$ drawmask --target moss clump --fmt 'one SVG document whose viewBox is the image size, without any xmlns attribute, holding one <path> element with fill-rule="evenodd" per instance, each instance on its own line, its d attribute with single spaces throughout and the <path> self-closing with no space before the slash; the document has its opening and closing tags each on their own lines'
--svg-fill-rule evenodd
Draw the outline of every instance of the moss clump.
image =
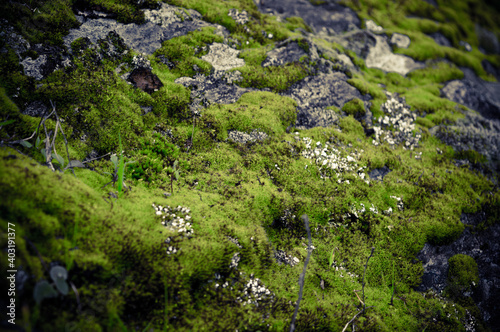
<svg viewBox="0 0 500 332">
<path fill-rule="evenodd" d="M 470 288 L 472 286 L 476 286 L 479 282 L 478 268 L 477 264 L 474 259 L 470 256 L 462 254 L 458 254 L 451 257 L 448 261 L 449 265 L 448 276 L 448 282 L 452 285 L 454 285 L 464 289 Z"/>
<path fill-rule="evenodd" d="M 455 154 L 455 158 L 458 159 L 466 159 L 475 164 L 487 162 L 487 157 L 478 152 L 474 150 L 465 150 L 463 151 L 457 151 Z"/>
<path fill-rule="evenodd" d="M 282 97 L 269 92 L 251 92 L 243 95 L 236 103 L 229 105 L 215 105 L 206 110 L 203 119 L 203 126 L 209 130 L 213 129 L 218 140 L 226 140 L 228 130 L 235 130 L 245 132 L 250 132 L 255 129 L 262 131 L 270 135 L 279 134 L 283 134 L 288 126 L 295 123 L 296 119 L 296 115 L 295 111 L 296 103 L 291 99 L 287 97 Z"/>
<path fill-rule="evenodd" d="M 351 115 L 357 118 L 364 116 L 366 114 L 366 110 L 365 110 L 363 101 L 357 98 L 355 98 L 344 104 L 344 105 L 341 110 L 345 112 L 349 115 Z"/>
</svg>

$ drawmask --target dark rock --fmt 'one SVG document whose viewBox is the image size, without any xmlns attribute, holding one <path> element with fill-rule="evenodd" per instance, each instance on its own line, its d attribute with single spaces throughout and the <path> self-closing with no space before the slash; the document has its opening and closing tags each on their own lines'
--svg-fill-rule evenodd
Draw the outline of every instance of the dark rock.
<svg viewBox="0 0 500 332">
<path fill-rule="evenodd" d="M 271 1 L 260 2 L 259 9 L 263 12 L 272 14 L 284 18 L 295 16 L 303 18 L 304 22 L 309 26 L 317 33 L 323 31 L 333 35 L 352 30 L 360 27 L 360 20 L 357 15 L 352 9 L 345 7 L 333 2 L 328 2 L 317 6 L 312 4 L 307 0 L 275 0 Z"/>
<path fill-rule="evenodd" d="M 219 25 L 210 24 L 200 19 L 203 17 L 197 12 L 193 10 L 187 10 L 187 13 L 177 7 L 161 3 L 160 9 L 146 10 L 144 12 L 146 23 L 138 25 L 134 23 L 130 24 L 123 24 L 108 18 L 87 18 L 82 16 L 78 16 L 82 24 L 78 29 L 71 29 L 68 35 L 64 37 L 64 43 L 68 48 L 73 41 L 79 38 L 85 37 L 90 39 L 92 43 L 96 44 L 98 40 L 106 38 L 109 32 L 114 31 L 122 38 L 127 46 L 139 52 L 147 54 L 151 54 L 161 47 L 161 43 L 166 40 L 183 35 L 203 27 L 216 27 L 216 33 L 227 36 L 227 30 Z"/>
<path fill-rule="evenodd" d="M 228 104 L 235 103 L 245 92 L 255 91 L 255 89 L 242 88 L 235 84 L 241 78 L 241 74 L 238 70 L 234 72 L 216 71 L 209 76 L 197 75 L 193 78 L 187 77 L 182 77 L 176 80 L 175 83 L 191 88 L 191 103 L 190 107 L 193 112 L 210 105 L 214 103 L 221 104 Z"/>
<path fill-rule="evenodd" d="M 345 34 L 340 42 L 340 44 L 346 48 L 355 52 L 359 56 L 365 58 L 368 54 L 370 49 L 375 46 L 376 42 L 375 36 L 371 32 L 364 30 L 357 30 L 349 32 Z"/>
<path fill-rule="evenodd" d="M 35 101 L 28 105 L 28 106 L 22 113 L 22 114 L 27 115 L 34 117 L 41 117 L 45 115 L 47 111 L 48 108 L 41 102 L 39 101 Z"/>
<path fill-rule="evenodd" d="M 471 69 L 467 68 L 459 68 L 465 73 L 465 78 L 461 80 L 454 80 L 447 83 L 441 91 L 443 96 L 453 101 L 464 105 L 480 113 L 485 117 L 491 119 L 500 119 L 500 83 L 486 82 L 477 77 Z"/>
<path fill-rule="evenodd" d="M 448 38 L 447 38 L 442 34 L 438 32 L 428 35 L 433 38 L 436 43 L 442 46 L 453 47 L 452 43 L 450 42 Z"/>
<path fill-rule="evenodd" d="M 302 48 L 299 45 L 296 41 L 285 41 L 285 42 L 278 44 L 275 49 L 272 50 L 267 53 L 267 57 L 262 63 L 262 67 L 273 66 L 281 66 L 287 63 L 299 62 L 300 58 L 309 54 Z"/>
<path fill-rule="evenodd" d="M 340 108 L 347 102 L 355 98 L 362 99 L 361 93 L 355 88 L 347 83 L 348 78 L 344 73 L 338 72 L 333 72 L 326 74 L 322 73 L 316 76 L 306 78 L 296 83 L 287 91 L 282 95 L 286 95 L 297 101 L 298 105 L 297 108 L 298 112 L 296 124 L 297 128 L 310 128 L 318 126 L 326 127 L 335 123 L 339 116 L 332 110 L 325 109 L 329 106 L 334 106 Z"/>
<path fill-rule="evenodd" d="M 489 54 L 500 54 L 500 44 L 497 37 L 493 32 L 486 29 L 477 24 L 476 24 L 475 28 L 477 37 L 478 38 L 480 50 L 484 53 Z"/>
<path fill-rule="evenodd" d="M 70 65 L 70 61 L 62 55 L 64 50 L 61 47 L 37 44 L 31 48 L 38 56 L 34 59 L 30 57 L 25 58 L 21 63 L 23 66 L 25 75 L 35 78 L 35 80 L 41 80 L 54 71 L 60 68 L 66 67 Z"/>
<path fill-rule="evenodd" d="M 426 243 L 424 247 L 416 257 L 423 262 L 424 272 L 421 284 L 415 289 L 423 292 L 431 289 L 438 293 L 442 292 L 447 285 L 448 259 L 457 254 L 463 254 L 473 257 L 478 266 L 480 282 L 478 286 L 472 289 L 472 296 L 475 301 L 481 310 L 485 322 L 492 328 L 497 331 L 500 326 L 500 316 L 497 315 L 500 309 L 500 270 L 499 266 L 500 262 L 500 245 L 498 241 L 500 234 L 500 225 L 498 222 L 484 231 L 474 230 L 474 227 L 486 220 L 486 214 L 482 212 L 475 214 L 462 214 L 461 218 L 461 222 L 470 227 L 466 227 L 461 237 L 450 245 L 440 246 L 434 246 Z"/>
<path fill-rule="evenodd" d="M 391 170 L 386 166 L 381 167 L 383 168 L 372 169 L 374 170 L 370 171 L 368 175 L 369 175 L 370 179 L 378 181 L 383 181 L 383 179 Z"/>
<path fill-rule="evenodd" d="M 498 81 L 500 81 L 500 68 L 495 67 L 492 63 L 487 60 L 485 58 L 481 63 L 485 71 L 490 74 L 494 76 L 497 80 Z"/>
<path fill-rule="evenodd" d="M 129 75 L 128 80 L 134 84 L 134 86 L 150 94 L 160 89 L 163 85 L 158 76 L 152 73 L 151 69 L 141 67 L 133 70 Z"/>
</svg>

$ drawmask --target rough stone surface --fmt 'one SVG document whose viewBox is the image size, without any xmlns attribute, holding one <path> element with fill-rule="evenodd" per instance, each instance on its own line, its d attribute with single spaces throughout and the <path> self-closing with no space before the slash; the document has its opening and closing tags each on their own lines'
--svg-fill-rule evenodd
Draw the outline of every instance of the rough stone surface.
<svg viewBox="0 0 500 332">
<path fill-rule="evenodd" d="M 434 41 L 438 44 L 442 46 L 451 47 L 453 46 L 449 39 L 447 38 L 442 34 L 438 32 L 428 35 L 435 40 Z"/>
<path fill-rule="evenodd" d="M 489 54 L 500 54 L 500 43 L 497 37 L 493 32 L 486 29 L 477 24 L 476 24 L 475 28 L 479 43 L 480 50 L 484 53 Z"/>
<path fill-rule="evenodd" d="M 383 168 L 372 169 L 374 170 L 370 171 L 368 175 L 369 175 L 370 179 L 378 181 L 383 181 L 383 179 L 391 170 L 386 166 L 381 167 Z"/>
<path fill-rule="evenodd" d="M 255 89 L 242 88 L 233 83 L 237 82 L 241 77 L 241 73 L 237 71 L 233 72 L 216 71 L 208 77 L 201 75 L 196 75 L 195 78 L 185 77 L 181 77 L 174 82 L 191 88 L 191 98 L 192 102 L 190 106 L 192 111 L 197 111 L 212 104 L 230 104 L 235 102 L 246 92 L 254 91 Z"/>
<path fill-rule="evenodd" d="M 476 214 L 462 214 L 461 218 L 461 222 L 470 227 L 466 227 L 463 233 L 458 240 L 449 245 L 441 246 L 434 246 L 427 243 L 416 257 L 423 262 L 424 272 L 422 279 L 422 284 L 416 289 L 419 291 L 426 291 L 431 289 L 438 293 L 442 292 L 447 285 L 448 259 L 457 254 L 464 254 L 473 257 L 478 265 L 480 283 L 477 288 L 473 289 L 472 296 L 482 311 L 483 318 L 491 327 L 500 326 L 500 316 L 496 314 L 500 311 L 500 244 L 497 239 L 500 235 L 500 224 L 496 223 L 484 231 L 472 231 L 473 227 L 479 223 L 485 220 L 485 213 L 478 213 Z"/>
<path fill-rule="evenodd" d="M 413 70 L 425 67 L 424 63 L 420 63 L 405 55 L 393 54 L 391 49 L 384 36 L 374 35 L 376 41 L 376 45 L 370 49 L 366 59 L 366 66 L 370 68 L 378 68 L 388 72 L 395 72 L 404 75 Z"/>
<path fill-rule="evenodd" d="M 259 8 L 262 12 L 274 14 L 281 19 L 294 16 L 298 16 L 303 18 L 304 22 L 317 33 L 322 32 L 333 35 L 352 30 L 360 27 L 360 21 L 356 13 L 349 8 L 340 5 L 334 2 L 329 2 L 316 6 L 307 0 L 299 0 L 295 1 L 283 0 L 276 0 L 272 1 L 265 1 L 263 5 L 259 0 Z"/>
<path fill-rule="evenodd" d="M 215 70 L 228 70 L 244 66 L 245 64 L 244 60 L 238 57 L 239 51 L 234 49 L 227 45 L 219 43 L 214 43 L 210 45 L 210 49 L 208 54 L 201 57 L 203 60 L 209 62 L 213 66 Z"/>
<path fill-rule="evenodd" d="M 282 45 L 277 45 L 277 47 L 267 53 L 267 57 L 262 63 L 262 67 L 273 66 L 281 66 L 287 63 L 298 62 L 302 56 L 307 56 L 308 54 L 299 46 L 297 42 L 289 42 Z"/>
<path fill-rule="evenodd" d="M 441 91 L 443 96 L 453 101 L 464 105 L 480 113 L 485 117 L 491 119 L 500 119 L 500 83 L 487 82 L 477 77 L 473 71 L 467 68 L 461 68 L 465 75 L 464 79 L 451 81 L 446 84 Z"/>
<path fill-rule="evenodd" d="M 133 70 L 128 76 L 128 80 L 134 84 L 134 86 L 150 94 L 154 92 L 159 90 L 163 85 L 159 78 L 154 74 L 152 73 L 151 69 L 140 67 Z"/>
<path fill-rule="evenodd" d="M 34 117 L 42 117 L 48 109 L 46 105 L 39 101 L 35 101 L 35 102 L 30 103 L 22 113 L 25 115 L 28 115 Z"/>
<path fill-rule="evenodd" d="M 348 32 L 341 37 L 338 41 L 343 47 L 353 51 L 359 56 L 366 58 L 371 48 L 375 46 L 377 41 L 372 33 L 368 31 L 364 30 L 357 30 Z"/>
<path fill-rule="evenodd" d="M 399 48 L 408 48 L 411 42 L 410 38 L 407 36 L 402 34 L 396 33 L 394 33 L 391 38 L 390 43 L 395 46 Z"/>
<path fill-rule="evenodd" d="M 495 67 L 492 63 L 485 59 L 481 62 L 484 70 L 488 73 L 494 76 L 497 80 L 498 81 L 500 81 L 500 68 Z"/>
<path fill-rule="evenodd" d="M 363 99 L 359 91 L 347 83 L 348 77 L 344 74 L 339 72 L 327 73 L 329 74 L 322 73 L 316 76 L 306 78 L 295 84 L 284 94 L 296 100 L 298 104 L 297 108 L 298 112 L 296 124 L 298 128 L 311 128 L 317 126 L 322 126 L 326 127 L 335 123 L 339 116 L 332 110 L 327 110 L 327 106 L 334 106 L 341 108 L 348 101 L 355 98 Z"/>
<path fill-rule="evenodd" d="M 488 119 L 479 114 L 467 112 L 466 117 L 458 120 L 452 125 L 448 126 L 444 125 L 436 126 L 430 129 L 430 133 L 437 137 L 446 144 L 452 147 L 456 151 L 462 151 L 473 150 L 478 152 L 487 158 L 488 162 L 492 169 L 500 170 L 500 120 L 496 119 Z"/>
<path fill-rule="evenodd" d="M 160 9 L 152 10 L 144 10 L 146 23 L 139 25 L 134 23 L 128 24 L 119 23 L 114 20 L 106 18 L 88 19 L 80 15 L 80 20 L 83 24 L 77 29 L 71 29 L 68 35 L 64 37 L 64 43 L 66 47 L 70 48 L 70 44 L 76 39 L 84 37 L 89 38 L 94 45 L 98 40 L 106 37 L 110 31 L 114 31 L 122 38 L 127 46 L 139 52 L 147 54 L 151 54 L 160 47 L 163 41 L 186 34 L 197 29 L 210 26 L 215 27 L 217 32 L 223 35 L 227 34 L 226 29 L 218 25 L 211 24 L 201 20 L 201 15 L 193 10 L 188 10 L 189 15 L 184 16 L 184 10 L 162 3 Z M 183 16 L 184 19 L 178 16 Z"/>
<path fill-rule="evenodd" d="M 367 20 L 366 23 L 366 29 L 371 32 L 376 33 L 381 33 L 385 30 L 380 26 L 378 25 L 372 20 Z"/>
</svg>

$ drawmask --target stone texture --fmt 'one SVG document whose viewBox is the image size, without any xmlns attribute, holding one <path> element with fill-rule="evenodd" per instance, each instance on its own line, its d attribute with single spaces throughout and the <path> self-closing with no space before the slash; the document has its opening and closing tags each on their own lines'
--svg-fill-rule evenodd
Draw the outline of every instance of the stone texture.
<svg viewBox="0 0 500 332">
<path fill-rule="evenodd" d="M 438 32 L 428 35 L 435 40 L 434 41 L 438 44 L 442 46 L 451 47 L 453 46 L 449 39 L 447 38 L 442 34 Z"/>
<path fill-rule="evenodd" d="M 134 84 L 134 86 L 150 94 L 154 92 L 159 90 L 163 85 L 159 78 L 154 74 L 152 73 L 151 69 L 146 68 L 142 67 L 138 67 L 131 72 L 128 77 L 129 81 Z"/>
<path fill-rule="evenodd" d="M 209 62 L 213 66 L 215 70 L 229 70 L 235 68 L 244 66 L 245 64 L 244 60 L 238 57 L 239 51 L 234 49 L 227 45 L 219 43 L 214 43 L 210 45 L 209 54 L 202 56 L 202 60 Z"/>
<path fill-rule="evenodd" d="M 402 34 L 396 33 L 395 32 L 392 36 L 390 41 L 391 45 L 393 45 L 399 48 L 408 48 L 411 42 L 410 38 L 407 36 Z"/>
<path fill-rule="evenodd" d="M 103 39 L 107 36 L 109 32 L 114 31 L 122 38 L 127 46 L 139 52 L 147 54 L 151 54 L 160 47 L 163 41 L 186 34 L 197 29 L 210 26 L 216 28 L 216 32 L 224 36 L 228 35 L 226 29 L 218 25 L 211 24 L 201 20 L 201 15 L 193 10 L 187 10 L 188 14 L 177 7 L 162 3 L 159 9 L 144 11 L 146 23 L 139 25 L 134 23 L 128 24 L 119 23 L 112 19 L 104 18 L 89 19 L 80 15 L 80 20 L 83 24 L 77 29 L 71 29 L 68 35 L 64 37 L 64 43 L 66 47 L 70 48 L 70 44 L 76 39 L 84 37 L 89 38 L 94 45 L 99 39 Z"/>
<path fill-rule="evenodd" d="M 366 66 L 370 68 L 378 68 L 387 72 L 395 72 L 404 75 L 413 70 L 425 67 L 424 63 L 420 63 L 405 55 L 393 54 L 391 49 L 384 36 L 374 35 L 376 41 L 376 45 L 370 49 L 366 59 Z"/>
<path fill-rule="evenodd" d="M 343 32 L 352 30 L 360 27 L 360 21 L 356 13 L 349 8 L 340 5 L 332 1 L 329 1 L 323 4 L 315 6 L 308 0 L 298 0 L 294 1 L 284 0 L 274 0 L 272 1 L 259 2 L 259 9 L 263 12 L 272 14 L 282 19 L 289 17 L 296 16 L 303 18 L 304 22 L 317 33 L 322 32 L 332 35 L 339 34 Z"/>
<path fill-rule="evenodd" d="M 322 73 L 316 76 L 308 77 L 296 83 L 284 94 L 296 100 L 298 104 L 297 108 L 298 112 L 296 124 L 298 128 L 311 128 L 317 126 L 329 126 L 335 123 L 339 116 L 332 110 L 327 110 L 327 106 L 334 106 L 341 108 L 348 101 L 355 98 L 363 99 L 359 91 L 347 83 L 348 78 L 344 73 L 338 72 L 333 72 L 328 74 Z"/>
<path fill-rule="evenodd" d="M 500 309 L 499 301 L 500 297 L 500 245 L 498 241 L 500 234 L 500 224 L 496 223 L 484 231 L 473 230 L 473 227 L 485 221 L 486 215 L 482 213 L 475 214 L 462 214 L 461 218 L 461 222 L 472 228 L 466 227 L 462 235 L 450 245 L 434 246 L 426 243 L 424 247 L 416 257 L 423 262 L 424 272 L 422 279 L 422 284 L 415 289 L 422 292 L 431 289 L 438 293 L 444 290 L 447 284 L 448 263 L 448 259 L 457 254 L 463 254 L 468 255 L 475 259 L 478 266 L 480 282 L 477 288 L 473 289 L 472 296 L 478 305 L 482 312 L 483 318 L 491 327 L 496 327 L 500 326 L 500 316 L 497 315 Z"/>
<path fill-rule="evenodd" d="M 497 37 L 493 32 L 486 29 L 477 24 L 476 24 L 475 28 L 477 37 L 478 38 L 480 50 L 484 53 L 489 54 L 500 54 L 500 43 Z"/>
<path fill-rule="evenodd" d="M 276 46 L 276 48 L 272 50 L 267 53 L 267 57 L 262 63 L 262 67 L 273 66 L 281 66 L 287 63 L 299 62 L 300 58 L 309 54 L 299 46 L 297 42 L 293 41 L 289 42 L 282 43 Z"/>
<path fill-rule="evenodd" d="M 444 97 L 468 107 L 479 112 L 485 117 L 491 119 L 500 119 L 500 83 L 496 82 L 487 82 L 477 77 L 471 69 L 465 68 L 459 68 L 464 72 L 465 76 L 463 80 L 454 80 L 447 83 L 441 91 Z"/>
</svg>

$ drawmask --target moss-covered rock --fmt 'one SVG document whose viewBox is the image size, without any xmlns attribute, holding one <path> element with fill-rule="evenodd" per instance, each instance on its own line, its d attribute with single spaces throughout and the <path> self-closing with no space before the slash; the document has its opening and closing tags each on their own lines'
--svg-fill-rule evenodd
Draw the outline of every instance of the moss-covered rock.
<svg viewBox="0 0 500 332">
<path fill-rule="evenodd" d="M 478 268 L 477 264 L 474 259 L 470 256 L 461 254 L 457 254 L 452 257 L 448 260 L 449 267 L 448 274 L 448 281 L 450 285 L 458 287 L 462 289 L 466 289 L 477 286 L 479 282 Z"/>
</svg>

